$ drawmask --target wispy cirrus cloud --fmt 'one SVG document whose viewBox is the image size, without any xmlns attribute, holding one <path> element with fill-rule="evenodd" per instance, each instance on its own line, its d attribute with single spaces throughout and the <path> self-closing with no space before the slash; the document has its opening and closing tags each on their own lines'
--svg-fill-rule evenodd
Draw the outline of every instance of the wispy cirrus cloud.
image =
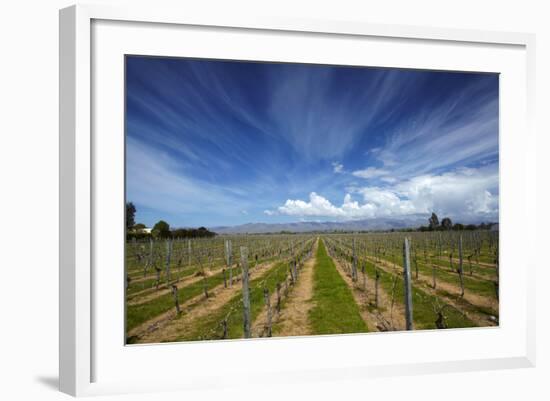
<svg viewBox="0 0 550 401">
<path fill-rule="evenodd" d="M 344 168 L 343 164 L 337 162 L 333 162 L 332 164 L 333 168 L 333 172 L 336 173 L 342 173 L 344 172 Z"/>
<path fill-rule="evenodd" d="M 357 170 L 353 172 L 352 173 L 353 176 L 367 179 L 371 178 L 384 177 L 389 175 L 390 171 L 389 170 L 373 167 L 368 167 L 368 168 L 361 170 Z"/>
<path fill-rule="evenodd" d="M 310 216 L 321 218 L 375 218 L 379 216 L 404 216 L 408 213 L 424 213 L 431 208 L 477 220 L 498 217 L 498 187 L 482 179 L 490 169 L 498 178 L 498 75 L 329 66 L 129 57 L 127 68 L 127 181 L 129 198 L 150 211 L 148 225 L 168 213 L 175 224 L 223 225 L 267 220 L 277 222 Z"/>
<path fill-rule="evenodd" d="M 498 127 L 499 117 L 498 94 L 494 85 L 488 90 L 487 83 L 464 87 L 454 95 L 437 105 L 426 105 L 409 118 L 401 122 L 386 138 L 384 144 L 376 154 L 376 158 L 386 167 L 391 167 L 395 174 L 408 177 L 440 169 L 447 169 L 462 165 L 474 164 L 486 160 L 493 160 L 498 157 Z"/>
<path fill-rule="evenodd" d="M 246 191 L 234 188 L 215 185 L 190 177 L 181 168 L 179 161 L 168 154 L 154 149 L 140 141 L 132 138 L 127 138 L 127 159 L 126 163 L 127 177 L 126 189 L 128 198 L 144 209 L 151 210 L 170 215 L 183 215 L 188 216 L 180 223 L 191 226 L 196 220 L 190 217 L 207 213 L 224 213 L 230 215 L 243 214 L 243 208 L 251 205 Z"/>
</svg>

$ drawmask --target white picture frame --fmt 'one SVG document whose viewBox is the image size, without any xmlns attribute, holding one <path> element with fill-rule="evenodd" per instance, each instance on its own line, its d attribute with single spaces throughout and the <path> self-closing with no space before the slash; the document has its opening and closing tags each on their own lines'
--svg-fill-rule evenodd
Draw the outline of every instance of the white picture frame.
<svg viewBox="0 0 550 401">
<path fill-rule="evenodd" d="M 101 5 L 79 5 L 60 10 L 60 391 L 77 396 L 86 395 L 202 388 L 237 385 L 235 378 L 243 373 L 257 382 L 270 381 L 275 376 L 284 381 L 374 377 L 379 376 L 535 366 L 534 278 L 535 262 L 531 257 L 534 241 L 523 233 L 534 233 L 535 199 L 535 135 L 532 127 L 534 104 L 534 36 L 529 34 L 373 24 L 355 21 L 302 20 L 253 16 L 204 15 L 157 8 L 117 8 Z M 192 56 L 216 55 L 228 49 L 216 48 L 216 41 L 246 40 L 247 35 L 262 35 L 262 41 L 270 43 L 273 55 L 254 48 L 257 38 L 253 38 L 240 54 L 221 54 L 227 57 L 285 61 L 293 61 L 303 49 L 302 45 L 319 40 L 340 42 L 327 57 L 356 57 L 347 46 L 372 41 L 375 65 L 414 68 L 466 69 L 499 72 L 506 78 L 502 95 L 501 148 L 501 225 L 502 325 L 497 329 L 451 330 L 445 333 L 429 332 L 280 339 L 127 347 L 117 333 L 107 339 L 105 326 L 115 321 L 122 306 L 113 308 L 113 316 L 105 312 L 105 300 L 117 302 L 116 288 L 123 292 L 123 273 L 115 267 L 107 274 L 98 274 L 98 265 L 104 258 L 120 256 L 123 245 L 123 231 L 116 231 L 97 239 L 108 216 L 118 220 L 123 207 L 119 192 L 110 195 L 109 189 L 120 185 L 121 138 L 120 123 L 122 76 L 119 71 L 109 74 L 109 66 L 122 62 L 119 55 L 132 51 L 170 55 L 176 50 L 184 55 L 190 50 L 161 39 L 176 35 L 190 35 L 190 28 L 202 46 Z M 198 356 L 240 361 L 229 370 L 222 362 L 218 370 L 210 371 L 198 360 Z M 130 375 L 137 360 L 164 366 L 144 378 Z M 170 376 L 171 360 L 184 356 L 195 363 Z M 409 354 L 379 355 L 368 346 L 382 349 L 391 342 L 397 349 L 410 350 Z M 415 348 L 434 343 L 444 348 L 421 359 Z M 113 144 L 93 137 L 98 127 L 116 133 Z M 414 46 L 420 56 L 403 63 L 404 53 Z M 259 356 L 273 361 L 269 369 L 257 368 Z M 451 350 L 444 346 L 458 341 L 473 345 Z M 508 275 L 516 260 L 522 268 L 517 277 Z M 453 62 L 453 55 L 464 51 L 464 65 Z M 119 94 L 107 101 L 104 89 L 108 87 Z M 107 239 L 117 248 L 107 252 L 101 243 Z M 441 58 L 437 63 L 428 61 L 436 48 Z M 361 351 L 342 356 L 342 350 L 349 347 Z M 494 51 L 493 60 L 484 60 L 483 53 Z M 302 56 L 311 61 L 318 57 L 313 52 Z M 384 49 L 400 45 L 403 53 Z M 359 55 L 348 63 L 364 64 Z M 101 300 L 94 296 L 99 286 L 102 293 Z M 114 204 L 113 215 L 107 210 L 111 200 Z M 297 356 L 289 365 L 288 354 Z"/>
</svg>

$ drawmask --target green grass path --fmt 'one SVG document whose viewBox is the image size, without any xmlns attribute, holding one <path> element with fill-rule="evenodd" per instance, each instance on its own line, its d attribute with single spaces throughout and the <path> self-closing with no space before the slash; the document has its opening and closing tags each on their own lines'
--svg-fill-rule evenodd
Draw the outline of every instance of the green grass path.
<svg viewBox="0 0 550 401">
<path fill-rule="evenodd" d="M 331 257 L 327 253 L 325 248 L 324 241 L 320 240 L 316 256 L 316 264 L 314 268 L 314 291 L 313 302 L 315 306 L 310 310 L 309 318 L 313 332 L 312 334 L 332 334 L 355 333 L 368 332 L 367 326 L 360 314 L 360 310 L 353 297 L 351 291 L 336 269 Z"/>
</svg>

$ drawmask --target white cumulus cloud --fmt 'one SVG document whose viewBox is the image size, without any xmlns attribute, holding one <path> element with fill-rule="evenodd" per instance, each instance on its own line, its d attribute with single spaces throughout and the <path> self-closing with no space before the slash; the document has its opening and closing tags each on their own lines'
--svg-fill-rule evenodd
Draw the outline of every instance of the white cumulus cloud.
<svg viewBox="0 0 550 401">
<path fill-rule="evenodd" d="M 401 217 L 434 212 L 459 220 L 467 221 L 486 218 L 498 218 L 498 169 L 496 165 L 474 169 L 461 169 L 437 175 L 429 174 L 418 176 L 383 187 L 375 186 L 363 186 L 348 188 L 341 205 L 337 205 L 315 192 L 311 192 L 308 200 L 289 199 L 274 211 L 266 211 L 266 213 L 303 217 L 319 217 L 341 219 L 363 219 L 381 217 Z M 353 194 L 358 195 L 362 201 L 353 200 Z"/>
<path fill-rule="evenodd" d="M 284 205 L 278 208 L 277 212 L 284 215 L 295 216 L 318 216 L 344 219 L 362 217 L 368 216 L 373 217 L 372 205 L 359 205 L 358 201 L 353 201 L 350 194 L 345 195 L 343 204 L 339 207 L 334 205 L 328 200 L 322 196 L 312 191 L 309 196 L 309 201 L 297 200 L 287 200 Z"/>
<path fill-rule="evenodd" d="M 471 169 L 465 168 L 439 175 L 421 175 L 395 185 L 394 190 L 410 200 L 418 212 L 428 212 L 432 210 L 437 210 L 444 214 L 468 217 L 469 216 L 494 215 L 498 214 L 498 169 L 494 166 L 489 168 Z"/>
</svg>

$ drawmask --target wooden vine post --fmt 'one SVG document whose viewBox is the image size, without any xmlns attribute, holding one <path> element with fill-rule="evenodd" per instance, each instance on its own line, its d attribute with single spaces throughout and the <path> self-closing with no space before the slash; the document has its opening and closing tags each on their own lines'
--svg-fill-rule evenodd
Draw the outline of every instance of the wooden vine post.
<svg viewBox="0 0 550 401">
<path fill-rule="evenodd" d="M 179 282 L 181 277 L 181 265 L 183 256 L 182 255 L 182 251 L 180 246 L 178 250 L 178 246 L 176 246 L 176 249 L 175 256 L 177 259 L 177 276 L 176 281 Z M 182 241 L 178 239 L 177 241 L 176 239 L 176 243 L 180 242 Z"/>
<path fill-rule="evenodd" d="M 172 250 L 172 241 L 169 239 L 167 239 L 166 244 L 166 278 L 167 286 L 169 285 L 170 279 L 170 266 Z"/>
<path fill-rule="evenodd" d="M 242 277 L 242 287 L 243 309 L 243 320 L 244 338 L 251 338 L 251 327 L 250 306 L 249 283 L 248 258 L 248 247 L 241 247 L 240 250 L 241 257 Z"/>
<path fill-rule="evenodd" d="M 413 330 L 413 316 L 412 293 L 411 282 L 410 259 L 410 248 L 409 239 L 405 237 L 403 248 L 404 279 L 405 310 L 406 330 Z"/>
<path fill-rule="evenodd" d="M 160 289 L 159 288 L 160 283 L 160 279 L 161 267 L 157 266 L 155 266 L 156 276 L 156 282 L 155 287 L 156 285 L 156 290 Z"/>
<path fill-rule="evenodd" d="M 174 300 L 176 311 L 177 314 L 179 315 L 181 312 L 179 302 L 178 293 L 178 289 L 176 285 L 172 285 L 172 292 Z"/>
<path fill-rule="evenodd" d="M 225 257 L 226 267 L 229 267 L 230 263 L 229 246 L 229 240 L 226 239 L 224 242 L 224 251 Z"/>
<path fill-rule="evenodd" d="M 380 273 L 378 269 L 375 264 L 375 305 L 378 309 L 379 301 L 379 289 Z"/>
<path fill-rule="evenodd" d="M 268 289 L 264 287 L 264 300 L 266 307 L 267 314 L 266 331 L 266 336 L 268 337 L 272 337 L 272 311 L 271 307 L 269 290 Z"/>
<path fill-rule="evenodd" d="M 277 301 L 276 306 L 276 310 L 279 314 L 280 311 L 281 305 L 281 293 L 280 295 L 281 289 L 281 284 L 278 282 L 276 286 Z"/>
<path fill-rule="evenodd" d="M 225 244 L 226 264 L 229 270 L 229 286 L 231 289 L 233 280 L 232 259 L 232 244 L 231 240 L 227 240 L 226 239 Z"/>
<path fill-rule="evenodd" d="M 293 260 L 289 261 L 289 266 L 290 284 L 293 285 L 294 285 L 296 280 L 294 269 Z"/>
<path fill-rule="evenodd" d="M 202 272 L 203 270 L 203 291 L 206 299 L 210 298 L 209 297 L 208 289 L 208 285 L 206 273 L 203 268 Z"/>
<path fill-rule="evenodd" d="M 192 250 L 191 241 L 189 238 L 187 242 L 188 252 L 188 267 L 192 266 L 191 265 L 192 259 Z"/>
<path fill-rule="evenodd" d="M 223 330 L 222 339 L 227 339 L 228 337 L 228 331 L 227 316 L 222 322 L 222 328 Z"/>
<path fill-rule="evenodd" d="M 457 270 L 459 275 L 460 282 L 461 292 L 460 296 L 463 297 L 464 295 L 464 288 L 463 267 L 463 260 L 462 239 L 462 235 L 460 235 L 459 238 L 458 248 L 459 256 L 459 265 Z"/>
<path fill-rule="evenodd" d="M 353 259 L 352 264 L 352 280 L 353 282 L 357 282 L 357 263 L 356 246 L 356 242 L 354 237 L 352 240 L 352 255 Z"/>
<path fill-rule="evenodd" d="M 152 266 L 153 264 L 153 241 L 152 236 L 149 240 L 149 255 L 148 262 L 144 270 L 144 277 L 146 277 L 148 267 Z"/>
<path fill-rule="evenodd" d="M 415 268 L 415 279 L 418 279 L 418 273 L 419 275 L 418 267 L 417 254 L 416 249 L 416 245 L 413 249 L 413 260 Z"/>
<path fill-rule="evenodd" d="M 364 260 L 361 271 L 362 271 L 363 283 L 363 290 L 365 294 L 365 297 L 367 294 L 367 281 L 366 266 L 367 262 L 365 261 Z"/>
<path fill-rule="evenodd" d="M 495 258 L 496 278 L 496 280 L 494 284 L 497 302 L 499 299 L 499 251 L 499 246 L 498 241 L 496 245 Z"/>
<path fill-rule="evenodd" d="M 432 285 L 433 289 L 436 289 L 437 284 L 436 279 L 436 264 L 432 262 Z"/>
</svg>

